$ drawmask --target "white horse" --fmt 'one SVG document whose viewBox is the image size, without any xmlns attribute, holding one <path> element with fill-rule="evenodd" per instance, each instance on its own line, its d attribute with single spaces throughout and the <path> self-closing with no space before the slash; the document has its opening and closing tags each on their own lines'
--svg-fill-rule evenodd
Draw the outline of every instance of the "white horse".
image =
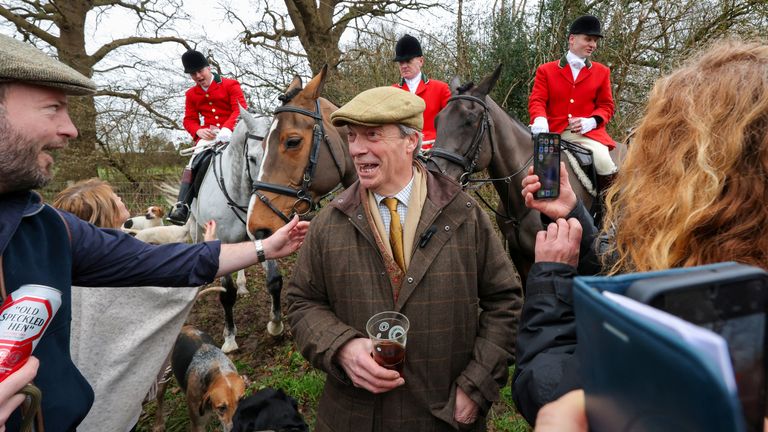
<svg viewBox="0 0 768 432">
<path fill-rule="evenodd" d="M 240 113 L 240 120 L 234 130 L 229 145 L 217 149 L 203 180 L 198 194 L 191 206 L 192 216 L 196 222 L 198 228 L 192 232 L 192 237 L 195 242 L 201 241 L 203 225 L 210 220 L 215 220 L 217 224 L 217 237 L 224 243 L 235 243 L 247 240 L 251 235 L 246 231 L 245 219 L 253 182 L 258 176 L 263 153 L 262 141 L 268 132 L 271 122 L 267 117 L 256 117 L 241 108 Z M 226 291 L 220 294 L 220 299 L 225 312 L 225 322 L 223 352 L 230 352 L 238 348 L 235 338 L 236 332 L 233 315 L 233 309 L 238 293 L 247 293 L 244 270 L 237 273 L 237 289 L 230 274 L 222 277 L 221 282 Z M 280 307 L 280 294 L 282 287 L 282 278 L 275 261 L 267 261 L 263 265 L 267 273 L 267 286 L 272 299 L 271 317 L 267 327 L 269 333 L 274 336 L 282 334 L 283 330 Z"/>
</svg>

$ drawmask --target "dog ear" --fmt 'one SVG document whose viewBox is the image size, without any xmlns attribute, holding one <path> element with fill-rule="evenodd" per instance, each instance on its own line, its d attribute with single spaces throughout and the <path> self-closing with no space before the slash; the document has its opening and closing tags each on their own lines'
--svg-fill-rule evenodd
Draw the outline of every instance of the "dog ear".
<svg viewBox="0 0 768 432">
<path fill-rule="evenodd" d="M 200 403 L 198 408 L 199 412 L 199 416 L 204 416 L 206 411 L 211 409 L 210 394 L 211 393 L 206 393 Z"/>
</svg>

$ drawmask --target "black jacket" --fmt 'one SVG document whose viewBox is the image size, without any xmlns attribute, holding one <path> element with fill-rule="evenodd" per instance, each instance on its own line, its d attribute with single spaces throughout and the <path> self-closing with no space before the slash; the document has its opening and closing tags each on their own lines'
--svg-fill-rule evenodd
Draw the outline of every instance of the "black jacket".
<svg viewBox="0 0 768 432">
<path fill-rule="evenodd" d="M 532 266 L 528 276 L 516 347 L 517 353 L 517 362 L 512 384 L 512 395 L 518 410 L 532 426 L 541 406 L 558 398 L 567 392 L 581 387 L 578 359 L 576 353 L 577 343 L 572 291 L 573 276 L 597 274 L 601 269 L 593 246 L 597 237 L 597 230 L 592 219 L 583 205 L 579 203 L 568 217 L 577 217 L 583 229 L 578 270 L 570 265 L 551 262 L 537 262 Z M 544 227 L 550 221 L 544 220 Z"/>
</svg>

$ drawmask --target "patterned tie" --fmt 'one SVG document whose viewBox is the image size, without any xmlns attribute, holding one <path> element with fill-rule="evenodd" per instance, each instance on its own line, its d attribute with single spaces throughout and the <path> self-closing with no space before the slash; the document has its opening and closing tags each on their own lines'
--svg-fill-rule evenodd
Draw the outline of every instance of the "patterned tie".
<svg viewBox="0 0 768 432">
<path fill-rule="evenodd" d="M 398 200 L 395 198 L 384 198 L 383 201 L 386 207 L 389 209 L 391 218 L 390 227 L 390 243 L 395 261 L 404 272 L 406 271 L 404 255 L 402 228 L 399 215 L 397 211 L 397 204 Z"/>
</svg>

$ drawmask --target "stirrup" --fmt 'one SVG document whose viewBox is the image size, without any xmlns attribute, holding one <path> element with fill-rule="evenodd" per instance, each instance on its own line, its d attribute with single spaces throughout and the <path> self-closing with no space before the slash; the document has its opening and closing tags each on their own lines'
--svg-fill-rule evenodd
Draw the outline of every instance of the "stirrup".
<svg viewBox="0 0 768 432">
<path fill-rule="evenodd" d="M 190 208 L 188 204 L 181 202 L 177 202 L 169 213 L 168 217 L 165 219 L 170 223 L 175 225 L 182 226 L 186 224 L 189 217 Z"/>
</svg>

